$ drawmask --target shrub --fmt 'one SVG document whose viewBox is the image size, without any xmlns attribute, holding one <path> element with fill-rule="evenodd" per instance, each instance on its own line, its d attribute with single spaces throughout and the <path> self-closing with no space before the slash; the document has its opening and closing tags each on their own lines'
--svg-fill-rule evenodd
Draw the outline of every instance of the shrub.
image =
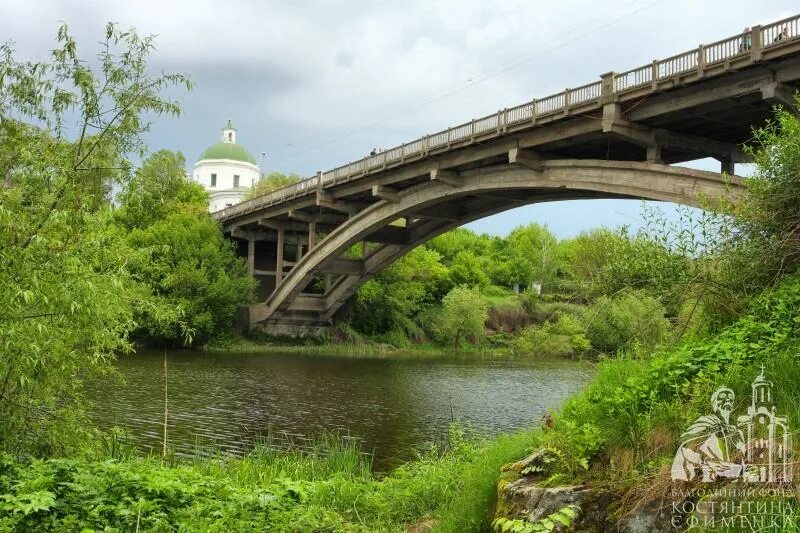
<svg viewBox="0 0 800 533">
<path fill-rule="evenodd" d="M 531 318 L 522 307 L 514 305 L 502 305 L 498 306 L 493 306 L 489 308 L 488 313 L 487 327 L 497 332 L 514 332 L 527 325 L 531 322 Z"/>
<path fill-rule="evenodd" d="M 513 352 L 541 355 L 562 356 L 576 356 L 586 352 L 590 348 L 590 344 L 585 334 L 585 329 L 581 322 L 572 315 L 560 315 L 555 322 L 547 322 L 541 325 L 527 326 L 513 342 Z"/>
<path fill-rule="evenodd" d="M 668 320 L 664 318 L 665 310 L 659 301 L 641 291 L 633 291 L 614 298 L 602 297 L 585 313 L 586 333 L 593 348 L 606 353 L 612 354 L 622 349 L 629 348 L 636 344 L 648 347 L 654 347 L 665 339 L 670 327 Z"/>
<path fill-rule="evenodd" d="M 470 338 L 474 341 L 478 340 L 483 334 L 486 321 L 488 317 L 488 307 L 478 290 L 464 286 L 460 286 L 451 290 L 442 300 L 441 335 L 447 341 L 452 342 L 455 348 L 459 347 L 464 339 Z"/>
</svg>

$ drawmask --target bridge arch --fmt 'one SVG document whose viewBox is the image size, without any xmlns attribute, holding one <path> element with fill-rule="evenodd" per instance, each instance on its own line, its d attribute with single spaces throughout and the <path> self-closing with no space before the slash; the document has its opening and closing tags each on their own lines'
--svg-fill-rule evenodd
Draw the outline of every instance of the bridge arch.
<svg viewBox="0 0 800 533">
<path fill-rule="evenodd" d="M 455 179 L 433 179 L 396 192 L 391 199 L 380 200 L 356 212 L 333 229 L 301 258 L 266 300 L 249 308 L 250 325 L 319 326 L 329 323 L 334 313 L 362 284 L 415 247 L 444 232 L 472 221 L 521 205 L 562 200 L 598 198 L 625 198 L 667 201 L 698 207 L 726 198 L 735 200 L 741 189 L 741 179 L 710 172 L 647 162 L 574 159 L 538 161 L 533 168 L 517 164 L 504 164 L 461 171 Z M 344 260 L 342 255 L 355 244 L 366 240 L 399 219 L 406 220 L 404 242 L 384 243 L 359 260 Z M 339 277 L 321 294 L 303 293 L 316 276 L 327 272 L 335 272 Z"/>
</svg>

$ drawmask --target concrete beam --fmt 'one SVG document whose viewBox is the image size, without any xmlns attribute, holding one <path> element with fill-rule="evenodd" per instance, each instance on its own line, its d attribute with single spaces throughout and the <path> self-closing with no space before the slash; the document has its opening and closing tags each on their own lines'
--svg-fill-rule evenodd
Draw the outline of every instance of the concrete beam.
<svg viewBox="0 0 800 533">
<path fill-rule="evenodd" d="M 289 210 L 287 213 L 287 217 L 307 223 L 312 222 L 334 226 L 341 224 L 349 218 L 342 215 L 330 213 L 310 213 L 298 210 Z"/>
<path fill-rule="evenodd" d="M 609 133 L 648 149 L 647 158 L 649 162 L 660 162 L 662 148 L 673 148 L 680 149 L 710 157 L 731 159 L 738 162 L 743 162 L 749 160 L 741 148 L 733 144 L 692 135 L 675 132 L 661 128 L 652 128 L 627 120 L 621 112 L 619 104 L 612 103 L 604 106 L 603 133 Z"/>
<path fill-rule="evenodd" d="M 351 215 L 357 213 L 360 209 L 360 207 L 352 203 L 342 201 L 337 199 L 329 192 L 322 190 L 316 190 L 316 205 L 322 207 L 341 212 Z"/>
<path fill-rule="evenodd" d="M 395 202 L 399 201 L 398 192 L 397 190 L 391 187 L 384 185 L 377 184 L 372 186 L 372 196 L 386 201 Z"/>
<path fill-rule="evenodd" d="M 459 204 L 454 205 L 438 205 L 434 207 L 413 212 L 413 216 L 423 219 L 449 221 L 457 221 L 463 219 L 466 213 L 464 208 Z"/>
<path fill-rule="evenodd" d="M 730 76 L 724 76 L 717 79 L 704 82 L 703 89 L 699 91 L 693 86 L 682 87 L 662 94 L 653 95 L 626 112 L 628 120 L 636 122 L 653 118 L 677 111 L 689 109 L 731 98 L 736 98 L 753 92 L 760 91 L 763 86 L 772 82 L 796 79 L 800 73 L 800 65 L 794 60 L 787 60 L 776 64 L 757 68 Z"/>
<path fill-rule="evenodd" d="M 319 272 L 325 274 L 331 274 L 354 275 L 360 276 L 364 274 L 364 260 L 358 260 L 338 258 L 321 266 Z"/>
<path fill-rule="evenodd" d="M 258 222 L 259 225 L 265 227 L 275 230 L 279 230 L 302 233 L 306 231 L 306 224 L 301 222 L 287 221 L 283 221 L 279 220 L 262 218 Z"/>
<path fill-rule="evenodd" d="M 775 104 L 780 105 L 796 113 L 795 91 L 792 87 L 786 84 L 775 81 L 762 85 L 761 90 L 763 99 Z"/>
<path fill-rule="evenodd" d="M 459 187 L 461 184 L 461 180 L 459 172 L 453 170 L 436 168 L 430 171 L 430 177 L 431 181 L 437 181 L 453 187 Z"/>
<path fill-rule="evenodd" d="M 363 239 L 363 241 L 386 244 L 405 244 L 408 242 L 409 234 L 409 229 L 396 226 L 387 225 L 375 231 Z"/>
<path fill-rule="evenodd" d="M 288 217 L 307 223 L 313 221 L 315 215 L 313 214 L 297 210 L 289 210 L 287 214 Z"/>
<path fill-rule="evenodd" d="M 274 240 L 274 236 L 262 231 L 245 230 L 237 227 L 230 230 L 230 237 L 251 241 L 267 241 Z"/>
<path fill-rule="evenodd" d="M 509 164 L 516 164 L 536 171 L 540 171 L 542 167 L 542 159 L 539 154 L 532 150 L 523 148 L 515 147 L 508 152 L 508 160 Z"/>
</svg>

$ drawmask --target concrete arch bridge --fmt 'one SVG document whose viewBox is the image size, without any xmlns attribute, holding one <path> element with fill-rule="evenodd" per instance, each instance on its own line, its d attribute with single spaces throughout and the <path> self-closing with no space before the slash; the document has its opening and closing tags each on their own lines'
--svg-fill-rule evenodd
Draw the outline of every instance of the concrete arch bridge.
<svg viewBox="0 0 800 533">
<path fill-rule="evenodd" d="M 652 199 L 700 206 L 727 198 L 735 200 L 743 182 L 734 175 L 735 163 L 748 160 L 740 147 L 751 138 L 753 127 L 764 123 L 777 103 L 791 108 L 800 79 L 800 16 L 795 16 L 622 73 L 608 72 L 595 82 L 498 112 L 382 152 L 215 213 L 227 235 L 240 242 L 240 250 L 247 251 L 249 272 L 260 280 L 259 301 L 248 309 L 247 324 L 278 333 L 302 334 L 329 325 L 335 313 L 362 284 L 405 253 L 437 235 L 471 221 L 525 204 L 575 199 L 610 198 Z M 720 173 L 686 169 L 674 164 L 711 156 L 720 161 Z M 346 251 L 364 242 L 361 257 L 344 256 Z"/>
</svg>

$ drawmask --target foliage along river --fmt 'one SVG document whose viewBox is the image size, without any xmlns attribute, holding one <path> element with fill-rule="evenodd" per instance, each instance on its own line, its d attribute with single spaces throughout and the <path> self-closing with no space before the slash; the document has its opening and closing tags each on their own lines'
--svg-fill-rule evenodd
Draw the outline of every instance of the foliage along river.
<svg viewBox="0 0 800 533">
<path fill-rule="evenodd" d="M 178 351 L 168 353 L 168 443 L 178 455 L 192 455 L 204 446 L 227 453 L 245 453 L 255 440 L 269 435 L 281 442 L 298 446 L 325 431 L 337 431 L 361 441 L 363 451 L 373 452 L 375 469 L 384 470 L 414 457 L 414 451 L 444 438 L 452 419 L 489 435 L 539 424 L 546 410 L 558 407 L 564 399 L 586 384 L 592 372 L 589 365 L 566 360 L 494 361 L 471 359 L 366 359 L 319 356 L 223 353 Z M 119 367 L 125 383 L 113 381 L 95 384 L 90 392 L 95 402 L 93 417 L 104 430 L 117 425 L 125 430 L 130 440 L 142 449 L 161 452 L 163 425 L 163 353 L 144 352 L 120 358 Z"/>
</svg>

